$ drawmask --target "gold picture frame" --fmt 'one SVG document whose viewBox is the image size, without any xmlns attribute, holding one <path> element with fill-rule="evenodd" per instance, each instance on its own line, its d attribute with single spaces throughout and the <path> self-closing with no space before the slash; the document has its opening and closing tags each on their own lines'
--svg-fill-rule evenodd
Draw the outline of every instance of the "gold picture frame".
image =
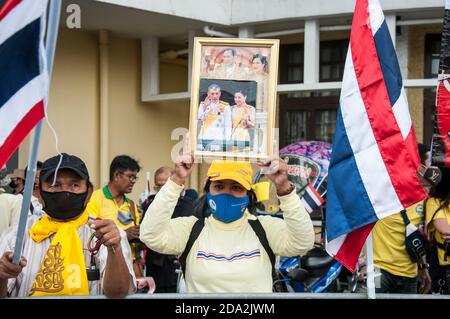
<svg viewBox="0 0 450 319">
<path fill-rule="evenodd" d="M 195 37 L 194 42 L 192 69 L 190 115 L 190 145 L 196 159 L 201 158 L 229 158 L 257 160 L 267 158 L 273 154 L 276 100 L 276 91 L 278 71 L 279 40 L 232 38 L 211 38 Z"/>
</svg>

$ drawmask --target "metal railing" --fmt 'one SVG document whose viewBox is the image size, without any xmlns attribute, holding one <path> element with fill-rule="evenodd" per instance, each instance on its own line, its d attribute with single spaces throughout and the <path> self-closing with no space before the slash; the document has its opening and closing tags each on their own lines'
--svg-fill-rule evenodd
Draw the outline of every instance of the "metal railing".
<svg viewBox="0 0 450 319">
<path fill-rule="evenodd" d="M 365 293 L 282 293 L 257 293 L 247 294 L 227 293 L 219 294 L 215 293 L 207 294 L 195 294 L 166 293 L 162 294 L 135 294 L 127 296 L 126 299 L 171 299 L 175 300 L 210 299 L 234 299 L 245 300 L 260 299 L 269 300 L 292 299 L 347 299 L 368 299 L 367 294 Z M 376 294 L 376 299 L 425 299 L 429 300 L 450 299 L 450 295 L 429 294 L 425 295 L 417 294 L 380 294 Z M 12 298 L 13 299 L 106 299 L 106 297 L 102 295 L 92 295 L 90 296 L 68 296 L 46 297 L 34 297 Z"/>
</svg>

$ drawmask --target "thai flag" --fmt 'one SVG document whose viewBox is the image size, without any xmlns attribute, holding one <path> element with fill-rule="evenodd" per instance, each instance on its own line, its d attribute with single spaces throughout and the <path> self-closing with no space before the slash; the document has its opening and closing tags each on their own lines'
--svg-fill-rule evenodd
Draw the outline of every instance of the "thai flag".
<svg viewBox="0 0 450 319">
<path fill-rule="evenodd" d="M 311 182 L 306 188 L 302 198 L 302 201 L 307 212 L 310 214 L 319 208 L 325 201 L 325 200 L 317 191 L 313 186 Z"/>
<path fill-rule="evenodd" d="M 44 103 L 48 90 L 48 76 L 46 68 L 45 52 L 43 42 L 45 27 L 45 14 L 47 6 L 47 0 L 9 0 L 0 11 L 0 168 L 2 167 L 37 123 L 45 116 Z"/>
<path fill-rule="evenodd" d="M 419 165 L 419 159 L 416 141 L 395 50 L 378 0 L 357 0 L 353 19 L 349 46 L 344 73 L 332 155 L 329 172 L 327 199 L 327 251 L 347 268 L 353 272 L 363 245 L 375 222 L 382 218 L 401 211 L 426 197 L 416 173 Z"/>
</svg>

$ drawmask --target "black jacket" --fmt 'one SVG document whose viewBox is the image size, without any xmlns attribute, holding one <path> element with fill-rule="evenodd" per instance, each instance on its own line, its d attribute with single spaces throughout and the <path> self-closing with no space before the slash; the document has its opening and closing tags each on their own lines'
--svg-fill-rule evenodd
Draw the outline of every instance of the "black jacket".
<svg viewBox="0 0 450 319">
<path fill-rule="evenodd" d="M 156 286 L 156 292 L 158 292 L 158 288 L 175 288 L 177 284 L 177 275 L 176 270 L 178 267 L 176 263 L 176 256 L 161 254 L 148 248 L 147 247 L 146 256 L 146 276 L 150 276 L 154 278 Z M 194 202 L 191 198 L 182 196 L 179 199 L 172 215 L 172 218 L 192 216 L 194 211 Z M 155 195 L 151 195 L 143 206 L 144 213 L 146 210 L 153 200 Z"/>
</svg>

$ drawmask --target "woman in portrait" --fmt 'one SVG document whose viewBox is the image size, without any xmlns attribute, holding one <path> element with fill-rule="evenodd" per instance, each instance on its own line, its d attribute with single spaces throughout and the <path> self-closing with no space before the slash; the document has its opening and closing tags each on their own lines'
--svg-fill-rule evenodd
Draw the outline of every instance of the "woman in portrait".
<svg viewBox="0 0 450 319">
<path fill-rule="evenodd" d="M 264 111 L 265 109 L 266 100 L 268 92 L 267 93 L 268 81 L 268 74 L 269 70 L 267 57 L 262 55 L 258 53 L 258 54 L 253 55 L 252 60 L 252 67 L 249 78 L 257 82 L 257 90 L 256 109 L 260 111 Z"/>
<path fill-rule="evenodd" d="M 232 130 L 231 139 L 240 142 L 245 142 L 240 144 L 249 145 L 250 139 L 251 141 L 249 130 L 255 128 L 255 110 L 254 106 L 249 105 L 246 101 L 247 97 L 247 93 L 243 90 L 239 90 L 235 92 L 234 97 L 235 105 L 231 106 L 232 120 Z"/>
</svg>

